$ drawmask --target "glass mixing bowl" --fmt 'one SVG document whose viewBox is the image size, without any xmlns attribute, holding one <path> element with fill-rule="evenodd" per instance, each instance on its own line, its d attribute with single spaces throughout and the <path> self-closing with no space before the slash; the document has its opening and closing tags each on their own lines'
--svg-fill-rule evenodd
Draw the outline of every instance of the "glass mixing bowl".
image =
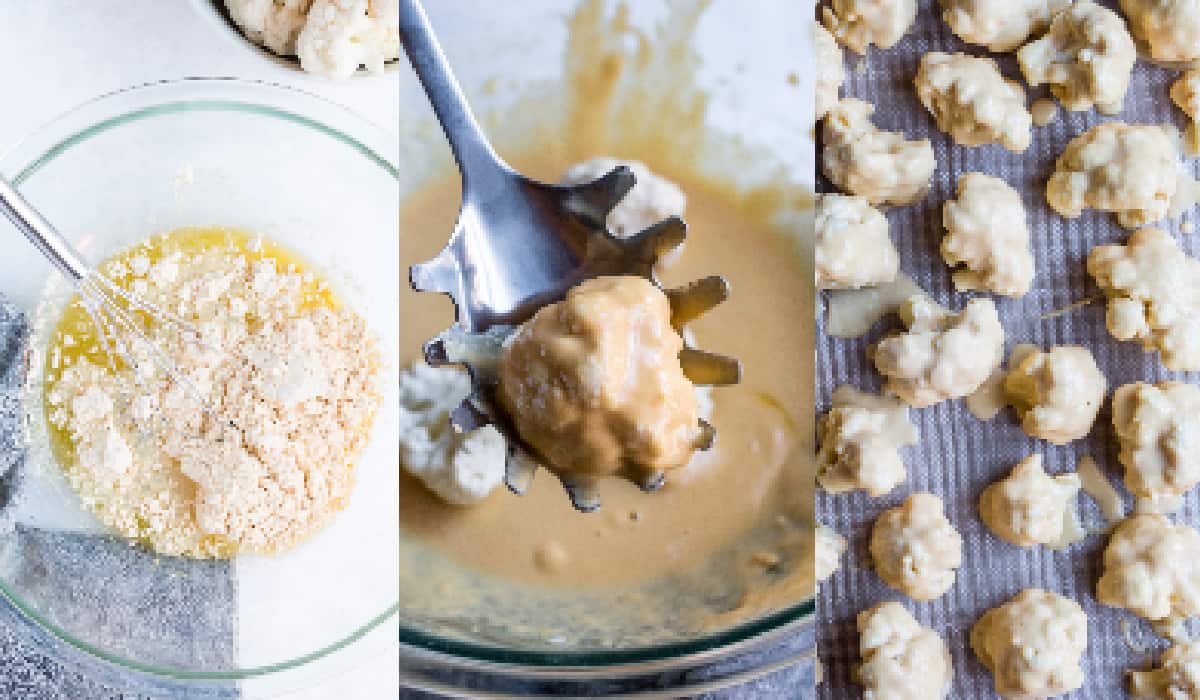
<svg viewBox="0 0 1200 700">
<path fill-rule="evenodd" d="M 182 678 L 236 679 L 298 668 L 383 628 L 393 635 L 399 596 L 396 563 L 398 503 L 395 368 L 384 370 L 385 397 L 368 446 L 357 463 L 357 482 L 348 505 L 330 525 L 291 551 L 274 557 L 241 556 L 229 563 L 162 557 L 106 534 L 67 485 L 47 445 L 40 381 L 46 334 L 71 291 L 34 248 L 7 230 L 0 258 L 0 291 L 25 314 L 31 325 L 23 406 L 25 454 L 4 476 L 0 494 L 0 591 L 27 615 L 58 638 L 97 657 L 138 670 Z M 152 234 L 184 226 L 226 226 L 259 233 L 284 244 L 326 276 L 340 298 L 364 317 L 379 336 L 385 358 L 394 357 L 398 333 L 397 146 L 394 136 L 332 102 L 286 87 L 228 79 L 190 79 L 135 87 L 90 101 L 33 134 L 0 161 L 0 169 L 93 263 Z M 14 455 L 0 443 L 0 458 Z"/>
</svg>

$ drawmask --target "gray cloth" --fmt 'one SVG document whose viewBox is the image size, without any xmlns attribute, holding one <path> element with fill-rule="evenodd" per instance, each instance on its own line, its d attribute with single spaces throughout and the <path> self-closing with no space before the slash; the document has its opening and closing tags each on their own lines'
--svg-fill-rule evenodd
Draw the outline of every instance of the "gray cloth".
<svg viewBox="0 0 1200 700">
<path fill-rule="evenodd" d="M 1148 625 L 1127 612 L 1102 607 L 1093 597 L 1106 537 L 1096 534 L 1062 552 L 1040 547 L 1025 549 L 1001 542 L 980 523 L 975 506 L 981 490 L 1031 451 L 1044 454 L 1047 473 L 1072 471 L 1079 457 L 1090 453 L 1113 483 L 1121 485 L 1121 471 L 1107 403 L 1089 437 L 1060 448 L 1025 436 L 1008 410 L 989 423 L 974 419 L 957 400 L 910 413 L 921 434 L 920 444 L 903 452 L 910 479 L 885 497 L 818 494 L 818 518 L 848 538 L 851 544 L 838 575 L 821 587 L 819 648 L 827 679 L 817 695 L 822 698 L 860 697 L 850 678 L 858 656 L 855 613 L 884 600 L 899 600 L 946 640 L 954 660 L 953 698 L 993 698 L 990 676 L 968 648 L 969 628 L 986 609 L 1001 604 L 1025 587 L 1043 587 L 1079 601 L 1089 617 L 1089 643 L 1084 662 L 1085 686 L 1070 697 L 1084 699 L 1122 697 L 1125 670 L 1146 660 L 1123 641 L 1122 622 L 1128 620 L 1134 640 L 1152 641 Z M 900 253 L 901 267 L 940 302 L 958 310 L 970 296 L 954 292 L 948 271 L 938 252 L 942 234 L 940 210 L 962 172 L 977 171 L 1001 177 L 1023 194 L 1037 266 L 1034 291 L 1021 299 L 997 299 L 1009 351 L 1017 343 L 1084 345 L 1091 349 L 1111 388 L 1136 380 L 1155 381 L 1169 376 L 1155 355 L 1147 354 L 1135 343 L 1119 342 L 1106 334 L 1102 302 L 1044 321 L 1039 316 L 1100 293 L 1083 265 L 1094 245 L 1122 242 L 1128 235 L 1109 214 L 1090 212 L 1072 222 L 1058 216 L 1045 204 L 1044 185 L 1068 140 L 1107 118 L 1093 112 L 1061 112 L 1057 123 L 1034 131 L 1033 145 L 1024 154 L 1012 154 L 998 146 L 960 147 L 935 129 L 932 119 L 917 100 L 912 85 L 921 55 L 930 50 L 986 53 L 959 41 L 942 21 L 936 0 L 922 0 L 916 27 L 892 50 L 871 49 L 865 71 L 855 71 L 856 57 L 847 52 L 847 82 L 842 95 L 864 98 L 877 105 L 876 124 L 933 142 L 938 165 L 929 195 L 919 203 L 887 212 L 892 237 Z M 951 591 L 933 602 L 914 602 L 886 586 L 864 564 L 870 526 L 879 513 L 917 491 L 930 491 L 946 500 L 947 516 L 964 538 L 964 564 Z M 826 410 L 832 388 L 843 383 L 878 391 L 880 378 L 865 356 L 867 345 L 900 326 L 893 316 L 876 326 L 866 338 L 849 341 L 820 336 L 818 343 L 818 409 Z M 1120 119 L 1132 123 L 1170 123 L 1182 128 L 1187 121 L 1170 103 L 1167 89 L 1177 74 L 1139 61 Z M 1200 501 L 1193 490 L 1177 519 L 1197 525 Z M 1081 517 L 1085 525 L 1103 522 L 1092 499 L 1081 495 Z M 1022 79 L 1013 54 L 997 56 L 1006 77 Z M 1177 236 L 1192 256 L 1200 252 L 1200 241 L 1194 236 Z M 1178 220 L 1157 225 L 1178 234 Z M 1049 94 L 1041 88 L 1029 90 L 1029 100 Z"/>
</svg>

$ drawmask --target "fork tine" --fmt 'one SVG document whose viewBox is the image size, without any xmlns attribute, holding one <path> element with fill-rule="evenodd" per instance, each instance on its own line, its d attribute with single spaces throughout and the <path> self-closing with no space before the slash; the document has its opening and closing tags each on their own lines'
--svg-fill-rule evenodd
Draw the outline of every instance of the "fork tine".
<svg viewBox="0 0 1200 700">
<path fill-rule="evenodd" d="M 630 168 L 621 164 L 599 179 L 591 182 L 566 188 L 566 194 L 563 205 L 570 211 L 584 220 L 589 227 L 600 228 L 604 227 L 607 216 L 625 196 L 636 183 L 636 177 Z"/>
<path fill-rule="evenodd" d="M 682 244 L 686 238 L 686 225 L 680 217 L 673 216 L 656 223 L 627 239 L 627 244 L 634 252 L 636 258 L 641 262 L 647 264 L 652 264 L 664 255 Z"/>
<path fill-rule="evenodd" d="M 702 385 L 724 386 L 736 384 L 741 380 L 741 363 L 737 359 L 692 348 L 685 348 L 679 353 L 679 359 L 683 372 L 692 383 Z"/>
<path fill-rule="evenodd" d="M 671 324 L 678 330 L 689 322 L 698 318 L 730 297 L 730 285 L 723 276 L 713 275 L 692 282 L 682 287 L 671 289 L 665 292 L 671 306 Z"/>
</svg>

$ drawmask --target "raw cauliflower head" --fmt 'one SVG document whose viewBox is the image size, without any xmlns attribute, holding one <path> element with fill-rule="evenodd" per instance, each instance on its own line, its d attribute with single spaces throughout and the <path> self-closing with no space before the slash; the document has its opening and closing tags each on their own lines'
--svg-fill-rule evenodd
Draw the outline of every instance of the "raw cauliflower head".
<svg viewBox="0 0 1200 700">
<path fill-rule="evenodd" d="M 1030 290 L 1034 273 L 1034 262 L 1024 206 L 1018 193 L 1004 181 L 981 173 L 971 172 L 958 177 L 957 199 L 947 201 L 943 207 L 943 223 L 947 231 L 941 246 L 941 254 L 947 265 L 955 269 L 953 279 L 956 288 L 963 291 L 981 289 L 1012 297 L 1022 296 Z"/>
<path fill-rule="evenodd" d="M 1032 352 L 1022 358 L 1007 374 L 1004 383 L 1005 400 L 1017 411 L 1023 429 L 1028 435 L 1061 445 L 1086 436 L 1090 430 L 1102 405 L 1107 388 L 1107 381 L 1088 349 L 1080 346 L 1055 346 L 1046 352 Z"/>
<path fill-rule="evenodd" d="M 1173 509 L 1183 495 L 1200 482 L 1200 387 L 1186 383 L 1166 381 L 1154 385 L 1139 382 L 1120 386 L 1113 395 L 1112 420 L 1120 447 L 1119 460 L 1125 468 L 1125 483 L 1130 492 L 1161 509 Z"/>
<path fill-rule="evenodd" d="M 905 34 L 915 19 L 917 11 L 917 0 L 832 0 L 831 4 L 823 9 L 824 22 L 833 36 L 841 43 L 857 53 L 863 54 L 872 43 L 883 50 L 894 46 Z"/>
<path fill-rule="evenodd" d="M 1097 600 L 1105 605 L 1127 609 L 1150 622 L 1189 618 L 1200 613 L 1200 534 L 1187 525 L 1173 524 L 1162 514 L 1147 513 L 1135 515 L 1123 521 L 1115 528 L 1103 556 L 1104 569 L 1097 585 Z"/>
<path fill-rule="evenodd" d="M 815 529 L 815 578 L 818 585 L 827 580 L 836 572 L 839 567 L 841 557 L 847 549 L 847 540 L 831 528 L 818 524 Z"/>
<path fill-rule="evenodd" d="M 1124 22 L 1118 14 L 1089 0 L 1080 0 L 1055 16 L 1046 35 L 1023 46 L 1016 54 L 1022 71 L 1031 87 L 1049 83 L 1051 91 L 1067 110 L 1086 111 L 1094 106 L 1103 114 L 1115 114 L 1120 111 L 1136 59 L 1136 48 Z"/>
<path fill-rule="evenodd" d="M 900 308 L 900 315 L 908 330 L 904 333 L 885 338 L 874 347 L 874 363 L 886 380 L 885 391 L 918 408 L 926 407 L 947 399 L 965 396 L 979 388 L 1000 364 L 1003 350 L 1004 334 L 994 303 L 988 299 L 972 299 L 958 315 L 946 310 L 924 296 L 913 296 Z"/>
<path fill-rule="evenodd" d="M 1130 671 L 1130 691 L 1135 698 L 1148 698 L 1156 700 L 1191 700 L 1200 697 L 1200 641 L 1175 643 L 1163 653 L 1158 669 L 1146 671 Z"/>
<path fill-rule="evenodd" d="M 1170 95 L 1173 101 L 1191 120 L 1185 135 L 1185 145 L 1189 155 L 1200 155 L 1200 69 L 1193 69 L 1185 73 L 1171 85 Z M 1200 0 L 1196 4 L 1198 14 L 1200 12 Z"/>
<path fill-rule="evenodd" d="M 1014 152 L 1022 152 L 1029 147 L 1031 139 L 1032 117 L 1025 105 L 1025 92 L 1018 82 L 1003 77 L 994 59 L 969 56 L 962 53 L 929 52 L 923 56 L 914 83 L 919 100 L 933 116 L 939 129 L 951 136 L 956 143 L 966 146 L 997 143 Z"/>
<path fill-rule="evenodd" d="M 1134 228 L 1166 217 L 1178 186 L 1178 155 L 1172 138 L 1163 127 L 1152 125 L 1132 125 L 1115 121 L 1100 124 L 1073 139 L 1058 159 L 1046 188 L 1047 202 L 1056 212 L 1067 218 L 1078 218 L 1086 207 L 1117 214 L 1119 224 L 1127 228 Z"/>
<path fill-rule="evenodd" d="M 890 239 L 887 219 L 863 197 L 834 194 L 818 194 L 816 204 L 815 231 L 816 235 L 815 250 L 816 285 L 818 289 L 854 289 L 888 283 L 894 280 L 899 268 L 898 253 Z"/>
<path fill-rule="evenodd" d="M 862 99 L 846 98 L 831 107 L 823 123 L 824 148 L 822 155 L 823 172 L 829 180 L 842 190 L 865 198 L 872 204 L 889 203 L 899 205 L 911 204 L 924 196 L 936 166 L 932 146 L 928 140 L 909 141 L 900 132 L 881 131 L 870 121 L 876 107 Z"/>
<path fill-rule="evenodd" d="M 814 46 L 816 74 L 815 79 L 815 92 L 816 120 L 818 121 L 824 117 L 832 106 L 838 102 L 840 89 L 844 80 L 845 74 L 842 52 L 833 36 L 819 22 L 814 22 Z"/>
<path fill-rule="evenodd" d="M 906 406 L 898 400 L 862 393 L 850 386 L 842 385 L 833 392 L 831 410 L 819 420 L 818 431 L 820 446 L 817 456 L 817 481 L 827 492 L 840 493 L 861 489 L 873 496 L 882 496 L 906 479 L 906 470 L 899 453 L 900 447 L 916 444 L 919 434 L 908 418 Z"/>
<path fill-rule="evenodd" d="M 860 653 L 862 662 L 855 671 L 856 680 L 864 687 L 864 697 L 874 700 L 937 700 L 948 696 L 953 676 L 952 661 L 945 643 L 933 630 L 920 625 L 908 610 L 898 602 L 884 602 L 858 614 L 856 622 L 860 637 Z"/>
<path fill-rule="evenodd" d="M 1031 700 L 1066 694 L 1081 687 L 1084 679 L 1080 659 L 1087 646 L 1087 616 L 1076 602 L 1052 592 L 1040 589 L 1025 589 L 1009 601 L 986 612 L 970 630 L 970 646 L 980 660 L 993 674 L 995 690 L 1002 697 L 1017 700 Z"/>
<path fill-rule="evenodd" d="M 872 529 L 869 546 L 876 573 L 888 585 L 917 600 L 933 600 L 944 594 L 954 582 L 956 570 L 962 563 L 962 538 L 943 514 L 943 504 L 940 498 L 930 493 L 916 493 L 909 496 L 901 505 L 883 512 L 876 521 Z"/>
<path fill-rule="evenodd" d="M 419 361 L 401 373 L 399 385 L 400 403 L 400 460 L 403 467 L 443 500 L 450 504 L 465 505 L 482 500 L 504 480 L 507 447 L 504 438 L 495 428 L 488 426 L 465 433 L 459 432 L 450 425 L 450 414 L 471 391 L 470 381 L 466 373 L 454 368 L 433 368 Z"/>
<path fill-rule="evenodd" d="M 1158 350 L 1162 362 L 1168 369 L 1181 371 L 1200 370 L 1200 262 L 1184 253 L 1169 234 L 1154 228 L 1144 228 L 1131 235 L 1125 245 L 1104 245 L 1093 248 L 1088 257 L 1087 270 L 1103 291 L 1108 300 L 1106 323 L 1109 333 L 1118 340 L 1139 341 L 1147 351 Z"/>
<path fill-rule="evenodd" d="M 1056 546 L 1065 543 L 1065 525 L 1068 518 L 1073 517 L 1073 504 L 1080 487 L 1080 477 L 1073 473 L 1050 477 L 1043 471 L 1041 455 L 1031 454 L 1016 465 L 1008 476 L 986 487 L 980 497 L 979 510 L 982 521 L 1001 539 L 1026 548 L 1038 544 Z"/>
<path fill-rule="evenodd" d="M 609 214 L 606 223 L 611 232 L 618 237 L 629 237 L 664 219 L 674 216 L 682 217 L 686 206 L 686 196 L 679 186 L 650 170 L 643 162 L 605 157 L 598 157 L 572 165 L 563 175 L 559 183 L 566 185 L 577 185 L 593 181 L 605 175 L 620 165 L 630 168 L 636 179 L 635 185 Z"/>
<path fill-rule="evenodd" d="M 1200 0 L 1121 0 L 1120 5 L 1129 20 L 1131 31 L 1138 39 L 1148 45 L 1151 57 L 1159 61 L 1182 62 L 1200 59 Z"/>
<path fill-rule="evenodd" d="M 1016 49 L 1032 35 L 1044 31 L 1048 26 L 1052 17 L 1070 4 L 1070 0 L 941 0 L 944 20 L 955 34 L 965 42 L 985 46 L 993 52 L 1007 52 Z"/>
<path fill-rule="evenodd" d="M 241 29 L 248 39 L 267 48 L 278 55 L 294 55 L 296 51 L 296 41 L 308 18 L 308 12 L 314 0 L 224 0 L 231 18 Z"/>
</svg>

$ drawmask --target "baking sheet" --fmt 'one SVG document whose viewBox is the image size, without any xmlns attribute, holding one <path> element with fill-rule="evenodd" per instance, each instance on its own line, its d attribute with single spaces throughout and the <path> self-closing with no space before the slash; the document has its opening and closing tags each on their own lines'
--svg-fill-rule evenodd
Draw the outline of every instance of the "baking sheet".
<svg viewBox="0 0 1200 700">
<path fill-rule="evenodd" d="M 850 681 L 859 650 L 854 615 L 882 600 L 898 600 L 946 640 L 954 662 L 953 698 L 995 698 L 991 676 L 968 648 L 969 628 L 986 609 L 1003 603 L 1025 587 L 1045 587 L 1080 602 L 1089 617 L 1089 643 L 1084 662 L 1085 686 L 1069 697 L 1083 699 L 1125 697 L 1125 669 L 1140 665 L 1167 645 L 1134 615 L 1099 605 L 1093 596 L 1106 536 L 1097 533 L 1061 552 L 1042 547 L 1023 549 L 998 540 L 978 519 L 976 504 L 981 490 L 1034 450 L 1044 455 L 1047 473 L 1072 471 L 1081 455 L 1092 455 L 1132 509 L 1132 499 L 1123 487 L 1108 401 L 1088 438 L 1060 447 L 1025 436 L 1009 409 L 987 423 L 975 419 L 959 399 L 909 413 L 922 435 L 918 445 L 901 452 L 909 470 L 909 480 L 883 498 L 817 493 L 818 518 L 850 540 L 839 574 L 821 586 L 819 597 L 819 653 L 825 671 L 818 698 L 858 698 L 862 689 Z M 1114 117 L 1060 110 L 1058 120 L 1046 127 L 1034 127 L 1033 145 L 1023 154 L 1013 154 L 996 145 L 968 148 L 954 145 L 917 100 L 911 83 L 923 53 L 933 50 L 989 55 L 984 49 L 962 43 L 941 20 L 937 0 L 921 0 L 916 26 L 891 50 L 872 49 L 864 60 L 845 50 L 847 78 L 841 95 L 865 98 L 878 106 L 874 121 L 881 127 L 932 141 L 938 165 L 929 195 L 917 204 L 887 211 L 892 237 L 900 253 L 901 268 L 942 303 L 959 310 L 972 295 L 954 292 L 948 269 L 937 252 L 943 235 L 940 211 L 961 173 L 978 171 L 1003 178 L 1020 192 L 1027 209 L 1036 264 L 1035 288 L 1022 299 L 995 298 L 1006 333 L 1006 356 L 1017 343 L 1085 345 L 1092 350 L 1112 389 L 1124 383 L 1169 378 L 1197 381 L 1194 375 L 1165 371 L 1155 355 L 1144 353 L 1138 344 L 1115 341 L 1104 329 L 1104 304 L 1097 302 L 1049 319 L 1041 316 L 1100 293 L 1083 268 L 1088 251 L 1095 245 L 1123 242 L 1128 235 L 1109 214 L 1090 211 L 1074 222 L 1061 218 L 1046 206 L 1043 186 L 1067 141 L 1101 121 L 1117 119 L 1132 123 L 1168 123 L 1184 129 L 1188 120 L 1168 99 L 1169 84 L 1180 74 L 1138 60 L 1123 111 Z M 937 601 L 915 602 L 883 584 L 864 564 L 870 527 L 877 515 L 916 491 L 930 491 L 945 499 L 947 516 L 963 536 L 964 562 L 954 586 Z M 842 382 L 878 392 L 881 378 L 866 358 L 866 346 L 901 325 L 890 315 L 859 340 L 841 340 L 817 335 L 817 409 L 827 411 L 832 390 Z M 1194 209 L 1181 219 L 1156 224 L 1174 234 L 1191 256 L 1200 255 L 1200 234 L 1182 234 L 1179 224 L 1196 216 Z M 1175 519 L 1200 525 L 1200 497 L 1194 489 Z M 1086 527 L 1104 522 L 1096 503 L 1080 492 L 1080 516 Z M 1003 75 L 1024 82 L 1013 54 L 997 55 Z M 1131 649 L 1121 628 L 1125 619 L 1134 643 L 1153 647 L 1144 654 Z M 1030 103 L 1049 91 L 1026 86 Z M 1197 160 L 1186 161 L 1194 177 Z M 824 180 L 821 191 L 833 191 Z"/>
</svg>

